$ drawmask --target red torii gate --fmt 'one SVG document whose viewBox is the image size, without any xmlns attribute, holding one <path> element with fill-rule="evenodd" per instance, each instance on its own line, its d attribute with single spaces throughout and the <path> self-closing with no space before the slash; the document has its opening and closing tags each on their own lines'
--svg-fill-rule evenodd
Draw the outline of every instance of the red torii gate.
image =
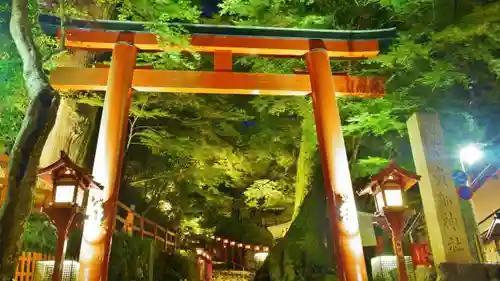
<svg viewBox="0 0 500 281">
<path fill-rule="evenodd" d="M 203 93 L 218 94 L 287 95 L 303 96 L 312 93 L 317 133 L 324 179 L 325 195 L 327 199 L 333 243 L 338 267 L 339 280 L 352 281 L 366 281 L 367 276 L 355 204 L 336 96 L 381 97 L 384 93 L 384 84 L 381 78 L 363 78 L 331 73 L 330 57 L 349 58 L 367 58 L 379 55 L 379 41 L 394 38 L 394 30 L 354 31 L 305 30 L 201 25 L 182 25 L 192 33 L 191 44 L 186 51 L 214 52 L 214 72 L 188 71 L 165 71 L 136 68 L 136 55 L 138 51 L 162 51 L 180 47 L 163 47 L 158 43 L 156 35 L 145 31 L 141 24 L 107 21 L 88 22 L 72 20 L 75 28 L 66 28 L 66 47 L 93 50 L 112 50 L 111 68 L 59 68 L 52 73 L 50 81 L 53 87 L 60 90 L 85 90 L 106 91 L 93 172 L 94 179 L 104 186 L 103 203 L 103 222 L 88 220 L 85 225 L 81 251 L 79 280 L 84 281 L 106 280 L 112 235 L 114 228 L 127 126 L 127 121 L 132 91 Z M 309 74 L 288 74 L 238 73 L 232 72 L 232 58 L 234 54 L 245 55 L 306 56 Z M 99 214 L 98 194 L 89 201 L 88 213 Z M 89 26 L 99 26 L 99 30 L 85 29 Z"/>
</svg>

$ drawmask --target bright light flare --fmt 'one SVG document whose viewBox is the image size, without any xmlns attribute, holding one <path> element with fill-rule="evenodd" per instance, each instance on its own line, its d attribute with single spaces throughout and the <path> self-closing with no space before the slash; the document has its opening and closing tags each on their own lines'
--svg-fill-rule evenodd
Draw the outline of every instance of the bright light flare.
<svg viewBox="0 0 500 281">
<path fill-rule="evenodd" d="M 268 253 L 266 252 L 257 252 L 259 253 L 255 253 L 254 258 L 257 262 L 264 262 L 266 259 L 268 255 Z"/>
<path fill-rule="evenodd" d="M 460 150 L 460 157 L 461 161 L 466 163 L 470 165 L 473 164 L 479 160 L 483 158 L 484 155 L 482 150 L 476 145 L 472 144 L 470 144 Z"/>
</svg>

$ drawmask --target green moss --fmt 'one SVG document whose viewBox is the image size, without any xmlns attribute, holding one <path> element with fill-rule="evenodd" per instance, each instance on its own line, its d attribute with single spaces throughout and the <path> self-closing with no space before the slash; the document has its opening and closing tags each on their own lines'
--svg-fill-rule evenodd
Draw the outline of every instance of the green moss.
<svg viewBox="0 0 500 281">
<path fill-rule="evenodd" d="M 323 281 L 336 280 L 335 269 L 335 262 L 331 254 L 333 251 L 332 246 L 327 244 L 328 238 L 327 228 L 328 223 L 327 218 L 326 202 L 323 193 L 321 170 L 316 167 L 311 190 L 305 198 L 298 215 L 292 224 L 289 231 L 285 236 L 273 249 L 266 260 L 264 264 L 256 274 L 255 281 Z"/>
</svg>

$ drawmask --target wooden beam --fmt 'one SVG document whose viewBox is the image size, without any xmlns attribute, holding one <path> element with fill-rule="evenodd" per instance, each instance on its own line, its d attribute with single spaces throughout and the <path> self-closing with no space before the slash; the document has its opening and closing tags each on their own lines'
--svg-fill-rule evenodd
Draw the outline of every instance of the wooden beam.
<svg viewBox="0 0 500 281">
<path fill-rule="evenodd" d="M 308 52 L 310 48 L 308 39 L 291 39 L 256 37 L 226 36 L 200 35 L 193 35 L 191 38 L 191 46 L 184 48 L 172 46 L 164 46 L 159 43 L 155 34 L 144 32 L 139 33 L 129 32 L 93 31 L 88 30 L 72 29 L 66 29 L 66 47 L 96 50 L 111 50 L 116 42 L 123 41 L 133 43 L 139 50 L 146 51 L 163 51 L 182 50 L 200 52 L 231 51 L 233 54 L 246 55 L 263 55 L 286 56 L 302 56 Z M 362 40 L 358 41 L 338 40 L 323 40 L 326 49 L 330 57 L 347 58 L 365 58 L 374 57 L 379 54 L 379 42 L 376 40 Z"/>
<path fill-rule="evenodd" d="M 232 71 L 232 53 L 229 51 L 217 51 L 215 52 L 214 53 L 214 70 L 217 71 L 223 71 L 228 72 Z"/>
<path fill-rule="evenodd" d="M 132 84 L 132 88 L 137 91 L 148 92 L 192 93 L 211 94 L 271 95 L 298 96 L 307 95 L 312 91 L 308 74 L 272 74 L 250 73 L 219 72 L 180 71 L 135 69 Z M 50 82 L 54 88 L 64 91 L 78 90 L 95 91 L 105 91 L 109 69 L 105 68 L 83 68 L 61 67 L 52 72 Z M 336 96 L 382 97 L 384 93 L 384 80 L 379 77 L 355 77 L 342 74 L 338 75 L 333 74 Z"/>
</svg>

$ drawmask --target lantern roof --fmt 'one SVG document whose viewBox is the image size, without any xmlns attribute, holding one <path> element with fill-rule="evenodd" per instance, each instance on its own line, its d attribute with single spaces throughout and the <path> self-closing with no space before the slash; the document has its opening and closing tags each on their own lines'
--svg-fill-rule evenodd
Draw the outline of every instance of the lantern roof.
<svg viewBox="0 0 500 281">
<path fill-rule="evenodd" d="M 391 161 L 391 163 L 377 174 L 372 177 L 371 182 L 368 183 L 365 188 L 358 192 L 358 195 L 363 195 L 370 194 L 374 193 L 376 189 L 389 180 L 399 182 L 403 190 L 406 191 L 412 187 L 420 180 L 420 176 L 412 172 L 397 166 L 396 161 Z"/>
<path fill-rule="evenodd" d="M 83 168 L 75 164 L 64 151 L 61 150 L 60 157 L 57 161 L 46 167 L 37 170 L 38 177 L 48 183 L 52 183 L 53 175 L 59 173 L 63 174 L 68 168 L 73 171 L 77 179 L 80 180 L 84 187 L 91 189 L 103 189 L 100 185 L 94 181 L 92 176 L 90 172 Z"/>
</svg>

